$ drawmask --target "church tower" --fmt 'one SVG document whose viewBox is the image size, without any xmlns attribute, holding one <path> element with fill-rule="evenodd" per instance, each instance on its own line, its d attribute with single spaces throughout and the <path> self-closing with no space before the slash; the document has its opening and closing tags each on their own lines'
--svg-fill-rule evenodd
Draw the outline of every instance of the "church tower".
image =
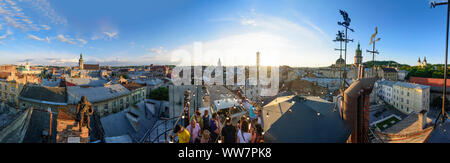
<svg viewBox="0 0 450 163">
<path fill-rule="evenodd" d="M 422 64 L 424 65 L 422 66 L 427 66 L 427 60 L 425 56 Z"/>
<path fill-rule="evenodd" d="M 419 56 L 418 63 L 419 68 L 422 64 L 420 57 Z"/>
<path fill-rule="evenodd" d="M 80 52 L 79 66 L 79 69 L 82 70 L 84 69 L 84 65 L 82 55 Z"/>
<path fill-rule="evenodd" d="M 355 55 L 354 62 L 355 66 L 361 65 L 362 63 L 362 51 L 360 47 L 360 43 L 358 43 L 358 49 L 356 50 Z"/>
</svg>

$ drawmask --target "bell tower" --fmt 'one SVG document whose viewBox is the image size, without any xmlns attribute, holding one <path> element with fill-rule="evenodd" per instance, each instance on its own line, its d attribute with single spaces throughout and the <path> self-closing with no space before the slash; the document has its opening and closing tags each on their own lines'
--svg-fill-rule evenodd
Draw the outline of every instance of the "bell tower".
<svg viewBox="0 0 450 163">
<path fill-rule="evenodd" d="M 358 43 L 358 48 L 355 53 L 355 57 L 354 62 L 355 66 L 361 65 L 362 63 L 362 51 L 360 47 L 360 43 Z"/>
<path fill-rule="evenodd" d="M 82 55 L 80 52 L 79 66 L 79 69 L 82 70 L 84 69 L 84 65 Z"/>
</svg>

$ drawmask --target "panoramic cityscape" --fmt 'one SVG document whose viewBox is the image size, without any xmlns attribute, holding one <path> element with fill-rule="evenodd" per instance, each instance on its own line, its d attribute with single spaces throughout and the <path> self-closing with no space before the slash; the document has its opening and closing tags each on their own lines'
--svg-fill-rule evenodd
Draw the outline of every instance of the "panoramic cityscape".
<svg viewBox="0 0 450 163">
<path fill-rule="evenodd" d="M 444 143 L 450 143 L 450 123 L 448 119 L 449 87 L 447 59 L 448 53 L 449 5 L 447 1 L 416 0 L 412 2 L 383 0 L 364 1 L 352 0 L 305 0 L 193 1 L 178 0 L 164 1 L 105 1 L 0 0 L 0 143 L 226 143 Z M 186 146 L 186 153 L 180 150 L 179 158 L 188 156 L 189 152 Z M 264 157 L 270 157 L 271 151 L 267 147 Z"/>
</svg>

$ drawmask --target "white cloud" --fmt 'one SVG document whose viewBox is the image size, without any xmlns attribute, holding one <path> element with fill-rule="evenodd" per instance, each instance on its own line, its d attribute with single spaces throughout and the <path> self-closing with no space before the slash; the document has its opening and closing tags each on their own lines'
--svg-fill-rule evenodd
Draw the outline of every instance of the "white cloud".
<svg viewBox="0 0 450 163">
<path fill-rule="evenodd" d="M 46 25 L 41 25 L 41 27 L 45 30 L 50 30 L 52 28 L 50 26 Z"/>
<path fill-rule="evenodd" d="M 67 19 L 63 17 L 56 13 L 56 11 L 51 7 L 50 3 L 46 0 L 24 0 L 24 2 L 27 2 L 32 5 L 34 9 L 38 10 L 40 13 L 41 14 L 49 19 L 50 19 L 51 22 L 57 24 L 61 24 L 66 25 L 67 23 Z"/>
<path fill-rule="evenodd" d="M 61 34 L 56 37 L 58 41 L 67 43 L 76 45 L 77 43 L 72 39 Z"/>
<path fill-rule="evenodd" d="M 0 36 L 0 40 L 6 39 L 8 36 L 13 35 L 11 34 L 13 33 L 8 30 L 6 33 Z"/>
<path fill-rule="evenodd" d="M 39 41 L 44 41 L 50 43 L 50 39 L 48 37 L 44 38 L 40 38 L 36 36 L 30 34 L 29 33 L 28 38 Z"/>
<path fill-rule="evenodd" d="M 110 40 L 113 39 L 117 38 L 118 36 L 117 32 L 102 32 L 108 37 L 106 39 Z"/>
<path fill-rule="evenodd" d="M 147 51 L 151 53 L 158 54 L 166 53 L 167 51 L 162 47 L 158 47 L 160 48 L 155 48 L 147 49 Z"/>
<path fill-rule="evenodd" d="M 102 32 L 101 34 L 97 34 L 91 37 L 91 40 L 100 40 L 98 39 L 108 40 L 117 39 L 118 37 L 118 33 L 116 32 Z"/>
<path fill-rule="evenodd" d="M 77 39 L 82 45 L 83 43 L 83 45 L 88 43 L 89 42 L 83 39 L 79 38 Z"/>
<path fill-rule="evenodd" d="M 46 30 L 50 30 L 50 26 L 46 25 L 40 25 L 32 21 L 31 17 L 26 16 L 22 8 L 23 7 L 27 10 L 27 14 L 29 10 L 30 11 L 35 10 L 39 12 L 31 12 L 38 16 L 43 16 L 48 18 L 52 23 L 59 24 L 67 24 L 67 20 L 57 15 L 55 11 L 51 8 L 49 3 L 45 0 L 19 0 L 20 3 L 10 0 L 5 0 L 6 3 L 0 3 L 0 13 L 3 17 L 0 17 L 0 22 L 3 18 L 3 21 L 8 25 L 14 28 L 20 29 L 26 31 L 38 31 L 43 29 Z M 25 6 L 30 5 L 32 6 Z"/>
</svg>

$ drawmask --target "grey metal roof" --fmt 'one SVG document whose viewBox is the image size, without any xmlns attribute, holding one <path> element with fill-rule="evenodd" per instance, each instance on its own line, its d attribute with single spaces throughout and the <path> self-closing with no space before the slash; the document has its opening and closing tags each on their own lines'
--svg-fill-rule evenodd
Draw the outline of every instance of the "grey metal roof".
<svg viewBox="0 0 450 163">
<path fill-rule="evenodd" d="M 120 112 L 101 118 L 100 120 L 105 133 L 105 137 L 114 137 L 119 136 L 128 135 L 135 140 L 140 140 L 145 134 L 153 125 L 157 118 L 153 118 L 150 111 L 145 112 L 145 104 L 143 100 L 142 102 L 138 103 L 136 108 L 132 106 Z M 130 123 L 126 116 L 130 110 L 138 116 L 139 124 L 139 129 L 137 132 Z"/>
<path fill-rule="evenodd" d="M 448 120 L 447 119 L 447 123 L 441 125 L 437 125 L 437 126 L 434 130 L 430 135 L 429 140 L 428 138 L 428 143 L 450 143 L 450 121 Z"/>
<path fill-rule="evenodd" d="M 393 87 L 393 86 L 396 82 L 388 80 L 382 80 L 384 81 L 380 81 L 379 84 L 381 85 L 390 86 L 388 87 Z"/>
<path fill-rule="evenodd" d="M 68 98 L 68 102 L 69 104 L 73 104 L 78 103 L 81 99 L 82 96 L 86 96 L 89 102 L 99 102 L 107 100 L 113 98 L 122 96 L 130 93 L 130 91 L 123 86 L 119 84 L 112 84 L 114 85 L 107 86 L 95 87 L 91 87 L 85 88 L 77 86 L 71 87 L 67 87 Z"/>
<path fill-rule="evenodd" d="M 293 100 L 281 102 L 277 105 L 272 105 L 268 106 L 263 109 L 263 117 L 264 127 L 266 132 L 265 137 L 265 142 L 272 143 L 345 143 L 349 136 L 351 131 L 344 123 L 344 122 L 339 116 L 337 112 L 333 111 L 334 104 L 325 101 L 318 98 L 311 97 L 307 97 L 303 99 L 296 97 Z M 267 112 L 269 112 L 269 117 L 267 117 Z M 274 121 L 271 125 L 269 121 Z M 265 125 L 270 125 L 269 127 Z"/>
<path fill-rule="evenodd" d="M 90 86 L 94 87 L 98 86 L 102 86 L 108 82 L 108 81 L 102 79 L 96 78 L 66 78 L 66 82 L 69 82 L 74 84 L 78 86 Z"/>
<path fill-rule="evenodd" d="M 46 103 L 54 105 L 65 105 L 67 102 L 67 95 L 66 91 L 64 87 L 48 87 L 36 86 L 28 85 L 23 88 L 19 98 L 21 99 L 39 103 Z"/>
<path fill-rule="evenodd" d="M 393 85 L 396 85 L 402 87 L 417 89 L 426 89 L 431 87 L 429 86 L 423 85 L 411 83 L 403 82 L 397 82 Z"/>
</svg>

